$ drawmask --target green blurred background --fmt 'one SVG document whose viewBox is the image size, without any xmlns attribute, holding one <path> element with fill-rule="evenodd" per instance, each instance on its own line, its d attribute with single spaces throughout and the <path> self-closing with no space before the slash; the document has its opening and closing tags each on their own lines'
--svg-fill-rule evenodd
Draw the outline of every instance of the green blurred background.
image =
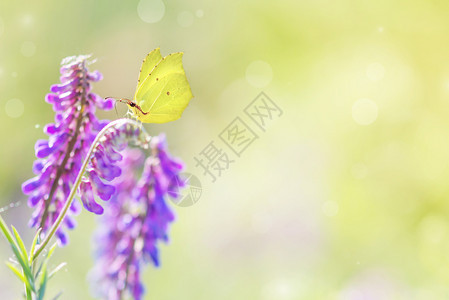
<svg viewBox="0 0 449 300">
<path fill-rule="evenodd" d="M 449 299 L 449 117 L 449 2 L 432 0 L 386 1 L 325 0 L 216 2 L 208 1 L 1 1 L 0 5 L 0 200 L 2 206 L 14 205 L 2 213 L 6 220 L 19 228 L 29 244 L 33 233 L 26 226 L 31 213 L 19 185 L 31 176 L 35 140 L 45 137 L 41 127 L 53 120 L 52 107 L 43 101 L 51 84 L 59 82 L 59 63 L 65 56 L 91 53 L 99 60 L 90 67 L 103 73 L 105 79 L 94 85 L 94 91 L 103 96 L 132 97 L 141 61 L 150 50 L 159 46 L 163 55 L 184 50 L 184 66 L 195 97 L 179 121 L 161 125 L 144 125 L 153 134 L 166 131 L 171 152 L 187 162 L 187 171 L 198 175 L 204 188 L 199 203 L 187 208 L 176 207 L 177 221 L 171 228 L 171 244 L 161 247 L 162 268 L 147 267 L 143 273 L 149 299 Z M 263 132 L 257 131 L 259 138 L 213 184 L 195 165 L 194 157 L 211 141 L 224 148 L 217 136 L 262 90 L 285 112 Z M 93 262 L 91 247 L 96 222 L 93 214 L 83 211 L 78 218 L 78 227 L 70 234 L 70 246 L 58 250 L 53 260 L 54 265 L 66 260 L 68 266 L 50 282 L 49 297 L 63 289 L 62 299 L 92 299 L 86 276 Z M 19 299 L 22 288 L 12 273 L 4 265 L 0 270 L 0 299 Z M 99 113 L 102 118 L 114 119 L 123 116 L 126 110 L 122 105 L 117 112 Z M 12 256 L 8 245 L 1 240 L 0 262 Z"/>
</svg>

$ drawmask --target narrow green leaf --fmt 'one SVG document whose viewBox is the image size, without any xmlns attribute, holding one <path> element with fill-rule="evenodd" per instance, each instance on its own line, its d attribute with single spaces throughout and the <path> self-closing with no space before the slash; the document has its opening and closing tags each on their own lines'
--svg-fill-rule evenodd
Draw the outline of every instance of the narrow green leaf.
<svg viewBox="0 0 449 300">
<path fill-rule="evenodd" d="M 47 272 L 47 266 L 45 266 L 43 270 L 40 282 L 39 290 L 38 295 L 38 300 L 44 300 L 45 293 L 47 281 L 48 281 Z"/>
<path fill-rule="evenodd" d="M 5 263 L 13 272 L 22 282 L 26 284 L 28 283 L 24 276 L 22 275 L 21 271 L 16 268 L 16 266 L 15 266 L 9 262 L 5 262 Z"/>
<path fill-rule="evenodd" d="M 38 300 L 43 300 L 44 298 L 46 287 L 48 280 L 49 279 L 47 266 L 51 256 L 55 250 L 57 246 L 56 242 L 49 250 L 46 257 L 41 265 L 40 269 L 38 273 L 40 272 L 40 281 L 38 295 Z"/>
<path fill-rule="evenodd" d="M 0 228 L 6 238 L 11 245 L 15 244 L 15 242 L 12 235 L 3 219 L 0 214 Z"/>
<path fill-rule="evenodd" d="M 68 264 L 65 262 L 64 262 L 60 264 L 49 273 L 48 278 L 51 279 L 55 274 L 56 273 Z"/>
<path fill-rule="evenodd" d="M 27 262 L 23 259 L 20 250 L 19 252 L 19 247 L 13 237 L 2 217 L 0 216 L 0 228 L 4 235 L 8 241 L 11 247 L 13 252 L 22 268 L 23 271 L 26 277 L 26 278 L 30 285 L 32 290 L 35 291 L 34 286 L 34 279 L 32 275 L 31 270 Z"/>
<path fill-rule="evenodd" d="M 23 257 L 24 260 L 27 260 L 28 256 L 27 251 L 24 244 L 22 239 L 14 226 L 11 225 L 11 227 L 13 231 L 15 238 L 20 250 L 21 250 Z"/>
<path fill-rule="evenodd" d="M 35 291 L 34 284 L 34 278 L 31 271 L 30 266 L 29 266 L 27 261 L 22 258 L 21 254 L 17 248 L 16 245 L 12 244 L 11 243 L 11 247 L 17 260 L 21 266 L 24 274 L 32 290 Z"/>
<path fill-rule="evenodd" d="M 29 259 L 29 260 L 30 265 L 33 261 L 35 249 L 37 243 L 39 239 L 42 228 L 39 228 L 37 231 L 32 243 L 30 250 Z"/>
<path fill-rule="evenodd" d="M 26 286 L 27 290 L 32 290 L 32 287 L 30 286 L 30 282 L 25 278 L 21 271 L 17 269 L 14 265 L 8 262 L 5 262 L 5 263 L 12 271 Z"/>
<path fill-rule="evenodd" d="M 38 300 L 43 300 L 44 298 L 46 288 L 47 280 L 48 282 L 47 269 L 47 265 L 51 254 L 49 251 L 49 253 L 44 261 L 42 265 L 42 269 L 39 282 L 40 282 L 39 287 L 38 296 Z M 50 249 L 53 250 L 55 249 Z"/>
<path fill-rule="evenodd" d="M 45 258 L 41 263 L 35 275 L 36 279 L 38 277 L 44 266 L 47 262 L 53 253 L 57 246 L 57 243 L 55 243 L 49 250 Z"/>
<path fill-rule="evenodd" d="M 41 262 L 38 269 L 37 270 L 35 274 L 35 278 L 39 277 L 39 275 L 41 271 L 43 266 L 43 262 Z"/>
<path fill-rule="evenodd" d="M 57 246 L 57 243 L 55 243 L 50 249 L 47 255 L 47 259 L 49 259 L 55 250 Z"/>
</svg>

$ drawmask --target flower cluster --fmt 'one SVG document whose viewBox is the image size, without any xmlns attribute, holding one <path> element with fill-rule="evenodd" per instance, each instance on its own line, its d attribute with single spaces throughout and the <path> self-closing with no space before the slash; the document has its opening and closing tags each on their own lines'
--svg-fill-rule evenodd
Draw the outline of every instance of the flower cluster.
<svg viewBox="0 0 449 300">
<path fill-rule="evenodd" d="M 112 197 L 104 215 L 100 218 L 100 228 L 95 239 L 96 248 L 96 265 L 93 272 L 97 290 L 106 299 L 122 299 L 123 293 L 130 293 L 134 299 L 142 299 L 144 290 L 140 277 L 140 271 L 143 263 L 151 261 L 155 266 L 159 266 L 159 255 L 157 246 L 159 241 L 168 241 L 168 224 L 174 220 L 174 215 L 167 205 L 166 198 L 168 194 L 176 194 L 178 187 L 174 182 L 181 182 L 179 174 L 183 167 L 182 163 L 167 154 L 164 136 L 152 137 L 151 147 L 152 155 L 145 160 L 141 151 L 136 149 L 128 150 L 123 152 L 123 159 L 119 164 L 124 173 L 113 182 L 117 192 Z M 143 164 L 144 166 L 139 180 L 135 170 Z"/>
<path fill-rule="evenodd" d="M 184 165 L 168 153 L 164 135 L 150 137 L 139 122 L 129 119 L 121 119 L 113 121 L 99 121 L 95 115 L 96 108 L 113 109 L 113 99 L 105 100 L 91 92 L 90 82 L 101 80 L 100 72 L 91 72 L 87 71 L 88 57 L 84 56 L 65 58 L 61 71 L 61 83 L 51 87 L 51 93 L 47 95 L 46 101 L 52 105 L 56 113 L 55 122 L 47 125 L 43 131 L 49 136 L 48 140 L 38 140 L 35 147 L 37 159 L 32 167 L 36 176 L 23 183 L 22 190 L 28 197 L 29 206 L 35 209 L 30 221 L 32 227 L 42 228 L 42 233 L 48 233 L 34 255 L 38 256 L 55 233 L 61 245 L 65 245 L 68 239 L 65 230 L 75 228 L 74 216 L 79 210 L 78 202 L 73 201 L 76 190 L 84 207 L 89 211 L 99 215 L 101 223 L 96 240 L 96 265 L 94 271 L 97 290 L 103 298 L 120 300 L 127 292 L 135 299 L 142 299 L 144 290 L 140 277 L 140 271 L 144 263 L 150 262 L 159 267 L 158 243 L 168 241 L 168 226 L 174 219 L 174 215 L 167 204 L 167 196 L 176 197 L 184 182 L 179 177 Z M 99 203 L 98 199 L 110 202 L 104 207 Z M 149 157 L 145 156 L 146 151 L 150 152 Z"/>
<path fill-rule="evenodd" d="M 22 188 L 23 192 L 28 195 L 28 205 L 35 209 L 30 222 L 30 226 L 40 228 L 44 234 L 55 221 L 68 197 L 81 165 L 91 144 L 100 130 L 106 125 L 109 121 L 99 121 L 95 115 L 96 108 L 108 110 L 113 108 L 113 101 L 103 99 L 91 91 L 90 83 L 101 80 L 102 76 L 98 71 L 89 72 L 87 68 L 88 60 L 87 56 L 68 57 L 62 62 L 60 84 L 52 85 L 51 92 L 46 97 L 46 101 L 51 104 L 56 113 L 55 122 L 45 126 L 44 132 L 49 136 L 48 140 L 37 140 L 35 147 L 35 152 L 37 159 L 32 167 L 36 176 L 23 183 Z M 65 217 L 64 222 L 65 228 L 71 229 L 76 225 L 72 216 L 80 210 L 77 202 L 73 202 L 70 209 L 70 214 Z M 56 232 L 59 242 L 63 245 L 67 243 L 67 237 L 63 227 Z"/>
</svg>

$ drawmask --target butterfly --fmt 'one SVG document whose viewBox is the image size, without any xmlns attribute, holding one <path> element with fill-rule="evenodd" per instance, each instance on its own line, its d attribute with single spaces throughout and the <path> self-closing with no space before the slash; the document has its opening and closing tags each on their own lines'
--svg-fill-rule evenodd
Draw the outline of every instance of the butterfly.
<svg viewBox="0 0 449 300">
<path fill-rule="evenodd" d="M 173 53 L 163 57 L 160 55 L 160 48 L 156 48 L 147 55 L 142 64 L 139 75 L 136 91 L 133 100 L 125 99 L 119 99 L 118 101 L 125 103 L 129 106 L 135 117 L 143 123 L 163 123 L 173 121 L 179 119 L 190 101 L 193 97 L 182 63 L 183 52 Z"/>
</svg>

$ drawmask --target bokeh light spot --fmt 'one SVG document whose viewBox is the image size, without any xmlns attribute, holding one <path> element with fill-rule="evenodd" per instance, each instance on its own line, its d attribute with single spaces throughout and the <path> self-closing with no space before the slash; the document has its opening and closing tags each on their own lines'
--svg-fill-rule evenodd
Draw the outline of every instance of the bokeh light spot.
<svg viewBox="0 0 449 300">
<path fill-rule="evenodd" d="M 177 18 L 178 24 L 182 27 L 188 27 L 192 25 L 194 20 L 194 17 L 192 13 L 187 11 L 184 11 L 179 13 Z"/>
<path fill-rule="evenodd" d="M 449 91 L 449 78 L 445 79 L 445 81 L 443 83 L 443 87 L 447 90 L 445 91 Z"/>
<path fill-rule="evenodd" d="M 199 8 L 196 12 L 196 17 L 201 18 L 204 16 L 204 11 L 200 9 Z"/>
<path fill-rule="evenodd" d="M 3 34 L 4 30 L 4 24 L 2 18 L 0 18 L 0 36 Z"/>
<path fill-rule="evenodd" d="M 262 88 L 266 86 L 271 82 L 273 75 L 271 66 L 267 62 L 261 61 L 254 61 L 247 67 L 246 72 L 246 78 L 249 84 L 253 86 L 258 88 Z"/>
<path fill-rule="evenodd" d="M 376 103 L 369 99 L 363 98 L 358 100 L 353 104 L 352 109 L 352 116 L 355 122 L 360 125 L 369 125 L 373 123 L 377 118 L 378 114 L 378 108 Z"/>
<path fill-rule="evenodd" d="M 32 15 L 27 13 L 28 14 L 23 14 L 20 20 L 21 24 L 25 27 L 29 27 L 34 24 L 34 19 Z"/>
<path fill-rule="evenodd" d="M 160 21 L 163 17 L 165 13 L 165 7 L 164 3 L 160 0 L 140 0 L 137 7 L 137 11 L 139 16 L 141 20 L 147 23 L 156 23 Z"/>
<path fill-rule="evenodd" d="M 370 79 L 372 81 L 379 81 L 383 79 L 385 74 L 385 69 L 383 65 L 379 63 L 371 63 L 373 64 L 369 64 L 366 70 L 366 74 L 369 80 Z"/>
<path fill-rule="evenodd" d="M 265 300 L 271 299 L 286 300 L 294 299 L 298 299 L 298 293 L 296 289 L 299 285 L 293 286 L 291 282 L 284 279 L 279 278 L 272 281 L 263 287 L 262 292 L 261 298 Z"/>
<path fill-rule="evenodd" d="M 339 206 L 337 202 L 330 200 L 325 202 L 322 205 L 322 210 L 325 216 L 332 217 L 337 215 L 339 210 Z"/>
<path fill-rule="evenodd" d="M 36 46 L 33 42 L 29 41 L 24 41 L 21 46 L 21 50 L 20 50 L 22 55 L 26 57 L 31 57 L 35 54 L 36 50 Z"/>
<path fill-rule="evenodd" d="M 19 99 L 11 99 L 7 101 L 5 105 L 5 111 L 8 116 L 12 118 L 16 118 L 21 117 L 24 112 L 24 107 L 23 102 Z"/>
</svg>

